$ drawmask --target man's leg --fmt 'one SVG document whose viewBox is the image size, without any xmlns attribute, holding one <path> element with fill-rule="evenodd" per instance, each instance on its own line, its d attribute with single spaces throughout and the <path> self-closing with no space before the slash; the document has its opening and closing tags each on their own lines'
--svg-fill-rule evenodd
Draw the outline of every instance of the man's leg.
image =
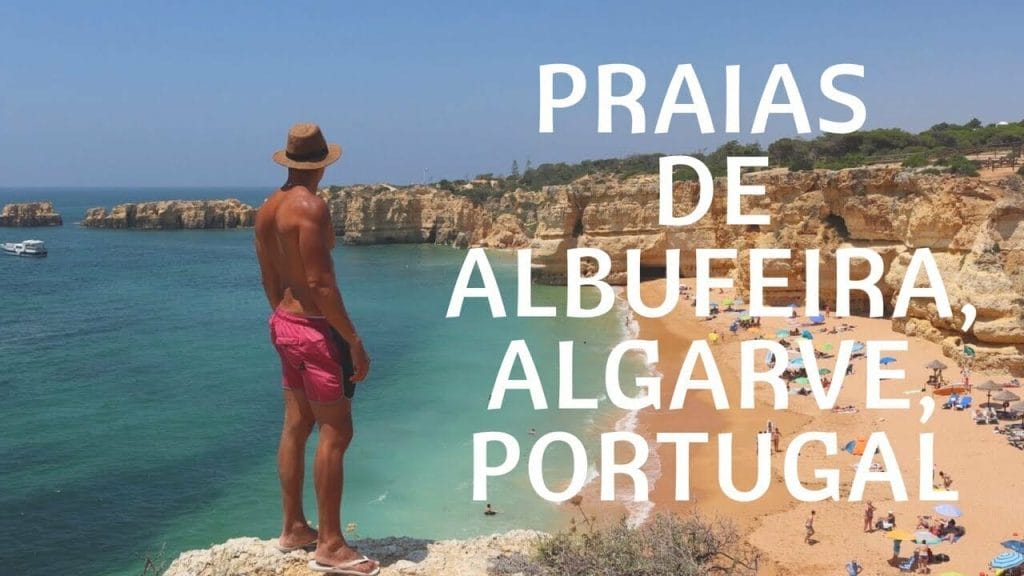
<svg viewBox="0 0 1024 576">
<path fill-rule="evenodd" d="M 317 539 L 317 533 L 309 527 L 303 511 L 302 498 L 304 472 L 305 450 L 307 440 L 315 423 L 314 415 L 303 390 L 299 389 L 284 389 L 284 422 L 278 450 L 278 469 L 282 495 L 283 517 L 283 525 L 278 544 L 283 548 L 290 548 L 306 545 Z"/>
<path fill-rule="evenodd" d="M 312 403 L 312 409 L 320 426 L 319 438 L 314 465 L 314 471 L 319 523 L 319 537 L 315 559 L 321 565 L 335 566 L 363 556 L 348 546 L 341 529 L 340 511 L 343 481 L 343 460 L 344 454 L 354 435 L 351 414 L 351 402 L 344 399 L 338 402 L 326 404 Z M 378 562 L 367 561 L 351 568 L 357 571 L 371 573 L 377 570 Z"/>
</svg>

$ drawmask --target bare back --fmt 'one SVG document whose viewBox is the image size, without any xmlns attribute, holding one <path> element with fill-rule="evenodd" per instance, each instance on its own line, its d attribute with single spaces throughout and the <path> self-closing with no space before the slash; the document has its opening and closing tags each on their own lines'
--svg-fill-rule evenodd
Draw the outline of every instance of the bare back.
<svg viewBox="0 0 1024 576">
<path fill-rule="evenodd" d="M 321 316 L 322 312 L 316 303 L 311 287 L 319 276 L 328 274 L 333 278 L 333 265 L 329 254 L 334 245 L 334 234 L 326 205 L 322 199 L 303 187 L 296 186 L 285 189 L 279 189 L 270 196 L 259 210 L 255 219 L 255 241 L 263 278 L 264 287 L 272 307 L 279 307 L 289 312 L 307 316 Z"/>
</svg>

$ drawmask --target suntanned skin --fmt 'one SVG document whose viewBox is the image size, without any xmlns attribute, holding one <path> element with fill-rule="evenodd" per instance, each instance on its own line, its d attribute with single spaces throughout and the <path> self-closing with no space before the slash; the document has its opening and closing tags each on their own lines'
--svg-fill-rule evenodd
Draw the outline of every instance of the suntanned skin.
<svg viewBox="0 0 1024 576">
<path fill-rule="evenodd" d="M 255 242 L 266 296 L 271 308 L 308 316 L 324 316 L 330 324 L 350 345 L 354 369 L 353 382 L 363 381 L 368 372 L 370 360 L 344 306 L 336 281 L 330 252 L 334 245 L 334 233 L 326 203 L 314 193 L 325 171 L 321 170 L 289 170 L 288 182 L 266 200 L 255 218 Z M 285 389 L 284 394 L 284 423 L 278 451 L 278 466 L 282 493 L 283 525 L 279 541 L 282 547 L 299 546 L 317 540 L 316 562 L 332 566 L 363 556 L 347 546 L 339 523 L 343 478 L 343 456 L 352 438 L 351 402 L 346 399 L 330 404 L 310 403 L 302 390 Z M 313 427 L 318 422 L 320 431 L 314 465 L 314 475 L 320 532 L 309 527 L 303 512 L 302 497 L 305 446 Z M 371 573 L 379 566 L 372 560 L 355 565 L 354 570 Z"/>
</svg>

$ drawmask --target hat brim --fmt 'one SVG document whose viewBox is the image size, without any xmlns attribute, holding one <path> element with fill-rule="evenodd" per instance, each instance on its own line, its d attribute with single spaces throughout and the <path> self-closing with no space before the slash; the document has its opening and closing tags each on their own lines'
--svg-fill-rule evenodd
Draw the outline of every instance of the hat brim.
<svg viewBox="0 0 1024 576">
<path fill-rule="evenodd" d="M 343 150 L 340 145 L 332 143 L 327 144 L 328 151 L 327 156 L 322 160 L 311 162 L 305 162 L 295 161 L 288 158 L 285 150 L 279 150 L 274 153 L 272 157 L 273 161 L 278 164 L 285 167 L 303 170 L 313 170 L 325 167 L 335 162 L 341 157 Z"/>
</svg>

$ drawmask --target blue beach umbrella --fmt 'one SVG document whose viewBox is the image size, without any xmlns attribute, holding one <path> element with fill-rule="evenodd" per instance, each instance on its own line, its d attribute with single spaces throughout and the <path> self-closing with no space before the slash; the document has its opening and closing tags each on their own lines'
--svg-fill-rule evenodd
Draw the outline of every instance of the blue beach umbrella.
<svg viewBox="0 0 1024 576">
<path fill-rule="evenodd" d="M 880 359 L 880 363 L 884 365 L 887 365 L 891 363 L 896 362 L 896 358 L 887 356 Z"/>
<path fill-rule="evenodd" d="M 804 362 L 802 357 L 799 357 L 792 360 L 789 365 L 792 367 L 802 367 L 804 366 Z"/>
<path fill-rule="evenodd" d="M 825 322 L 825 318 L 821 315 L 816 315 L 818 316 L 809 317 L 809 319 L 812 323 L 816 324 L 820 324 Z"/>
<path fill-rule="evenodd" d="M 859 342 L 855 342 L 852 346 L 851 351 L 854 352 L 858 352 L 864 350 L 865 346 L 863 343 Z"/>
<path fill-rule="evenodd" d="M 942 539 L 938 537 L 926 530 L 920 530 L 915 533 L 914 543 L 923 544 L 931 546 L 937 545 L 941 543 Z"/>
<path fill-rule="evenodd" d="M 997 569 L 1007 569 L 1016 567 L 1024 564 L 1024 555 L 1018 552 L 1011 550 L 998 555 L 990 563 L 992 568 Z"/>
<path fill-rule="evenodd" d="M 806 330 L 804 330 L 801 335 L 803 338 L 808 339 L 813 339 L 813 335 L 810 331 Z"/>
<path fill-rule="evenodd" d="M 789 336 L 789 330 L 781 329 L 776 331 L 775 335 L 779 338 L 784 338 Z"/>
<path fill-rule="evenodd" d="M 1019 553 L 1024 554 L 1024 541 L 1018 540 L 1002 541 L 1001 545 L 1011 550 Z"/>
<path fill-rule="evenodd" d="M 745 303 L 744 299 L 741 297 L 736 297 L 734 300 L 734 304 L 739 305 L 741 305 Z"/>
<path fill-rule="evenodd" d="M 962 515 L 962 511 L 956 506 L 952 504 L 940 504 L 933 509 L 939 514 L 943 516 L 954 518 L 958 518 Z"/>
</svg>

